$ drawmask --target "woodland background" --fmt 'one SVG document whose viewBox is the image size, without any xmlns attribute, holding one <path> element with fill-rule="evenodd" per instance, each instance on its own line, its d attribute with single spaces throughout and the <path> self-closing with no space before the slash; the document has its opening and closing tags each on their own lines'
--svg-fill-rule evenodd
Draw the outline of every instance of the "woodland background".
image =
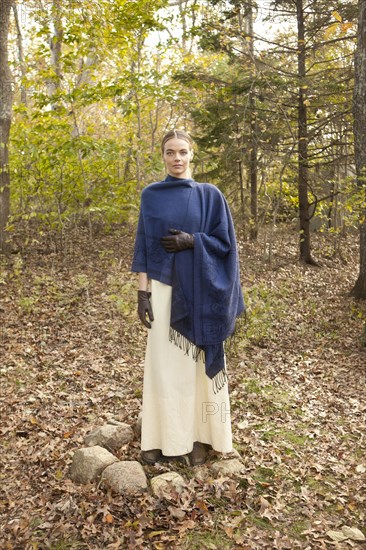
<svg viewBox="0 0 366 550">
<path fill-rule="evenodd" d="M 366 249 L 364 172 L 366 164 L 366 60 L 365 1 L 298 0 L 258 2 L 234 1 L 58 0 L 0 1 L 0 159 L 1 313 L 0 416 L 0 543 L 8 549 L 121 548 L 362 548 L 365 542 L 348 538 L 338 543 L 335 534 L 345 525 L 365 531 L 365 304 L 356 298 L 366 298 Z M 110 416 L 134 423 L 140 410 L 145 333 L 135 317 L 136 280 L 129 272 L 141 189 L 164 174 L 159 148 L 160 136 L 173 127 L 188 129 L 195 139 L 194 178 L 216 184 L 228 199 L 237 229 L 243 285 L 249 318 L 229 356 L 230 382 L 235 446 L 243 457 L 247 474 L 241 479 L 199 480 L 192 469 L 180 469 L 191 485 L 173 503 L 151 498 L 112 497 L 97 487 L 76 487 L 68 478 L 68 467 L 85 434 Z M 120 458 L 139 459 L 139 441 L 120 452 Z"/>
<path fill-rule="evenodd" d="M 86 223 L 91 237 L 96 229 L 136 218 L 141 187 L 163 175 L 158 141 L 167 129 L 183 127 L 192 132 L 197 144 L 194 170 L 196 179 L 215 183 L 224 191 L 234 211 L 238 227 L 253 240 L 264 225 L 299 219 L 300 258 L 312 264 L 309 227 L 322 228 L 337 236 L 357 227 L 364 208 L 363 183 L 356 179 L 353 122 L 352 100 L 358 82 L 363 83 L 363 64 L 354 75 L 357 22 L 363 2 L 296 1 L 230 2 L 189 0 L 164 3 L 144 1 L 52 2 L 17 3 L 7 0 L 2 1 L 2 42 L 2 92 L 3 108 L 2 123 L 3 161 L 1 203 L 2 235 L 7 222 L 9 231 L 36 226 L 61 251 L 65 232 L 72 226 Z M 5 119 L 11 129 L 8 156 Z M 358 43 L 360 53 L 364 44 L 361 24 Z M 362 108 L 357 120 L 364 115 Z"/>
</svg>

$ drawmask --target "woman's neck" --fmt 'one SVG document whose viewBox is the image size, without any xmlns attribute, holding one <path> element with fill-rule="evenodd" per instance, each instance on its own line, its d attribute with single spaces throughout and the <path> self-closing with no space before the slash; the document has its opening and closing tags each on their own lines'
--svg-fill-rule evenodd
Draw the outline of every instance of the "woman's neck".
<svg viewBox="0 0 366 550">
<path fill-rule="evenodd" d="M 177 179 L 181 179 L 183 180 L 188 179 L 192 179 L 192 175 L 190 170 L 181 175 L 177 176 L 168 172 L 167 171 L 167 176 Z"/>
</svg>

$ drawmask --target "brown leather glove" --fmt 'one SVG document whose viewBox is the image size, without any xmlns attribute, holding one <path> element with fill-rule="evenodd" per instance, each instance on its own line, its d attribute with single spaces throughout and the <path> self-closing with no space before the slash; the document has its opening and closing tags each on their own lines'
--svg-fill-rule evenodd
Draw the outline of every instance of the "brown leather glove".
<svg viewBox="0 0 366 550">
<path fill-rule="evenodd" d="M 192 235 L 176 229 L 169 229 L 169 233 L 172 234 L 161 238 L 161 243 L 165 250 L 172 253 L 192 248 L 194 247 L 194 236 Z"/>
<path fill-rule="evenodd" d="M 150 329 L 151 327 L 151 323 L 154 319 L 153 313 L 150 301 L 151 293 L 143 290 L 138 290 L 138 314 L 140 319 L 144 326 Z M 146 316 L 148 316 L 150 322 L 147 320 Z"/>
</svg>

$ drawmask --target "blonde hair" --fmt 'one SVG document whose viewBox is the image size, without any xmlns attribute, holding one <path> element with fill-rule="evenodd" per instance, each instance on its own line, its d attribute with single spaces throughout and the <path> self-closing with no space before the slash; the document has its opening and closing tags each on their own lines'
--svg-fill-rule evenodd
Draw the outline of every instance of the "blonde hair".
<svg viewBox="0 0 366 550">
<path fill-rule="evenodd" d="M 192 151 L 193 147 L 193 141 L 191 137 L 188 133 L 183 130 L 177 130 L 173 129 L 175 130 L 171 130 L 164 135 L 162 139 L 161 146 L 161 150 L 163 154 L 166 142 L 170 140 L 175 138 L 177 139 L 181 139 L 185 141 L 189 144 L 189 147 Z"/>
</svg>

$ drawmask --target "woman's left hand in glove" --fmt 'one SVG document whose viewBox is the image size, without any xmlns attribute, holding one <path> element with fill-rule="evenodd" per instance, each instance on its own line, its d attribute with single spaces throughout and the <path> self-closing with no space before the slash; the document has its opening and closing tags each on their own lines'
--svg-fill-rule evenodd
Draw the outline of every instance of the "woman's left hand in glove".
<svg viewBox="0 0 366 550">
<path fill-rule="evenodd" d="M 161 238 L 161 243 L 164 248 L 167 252 L 177 252 L 192 248 L 194 247 L 194 236 L 192 235 L 176 229 L 169 229 L 169 233 L 172 234 Z"/>
</svg>

